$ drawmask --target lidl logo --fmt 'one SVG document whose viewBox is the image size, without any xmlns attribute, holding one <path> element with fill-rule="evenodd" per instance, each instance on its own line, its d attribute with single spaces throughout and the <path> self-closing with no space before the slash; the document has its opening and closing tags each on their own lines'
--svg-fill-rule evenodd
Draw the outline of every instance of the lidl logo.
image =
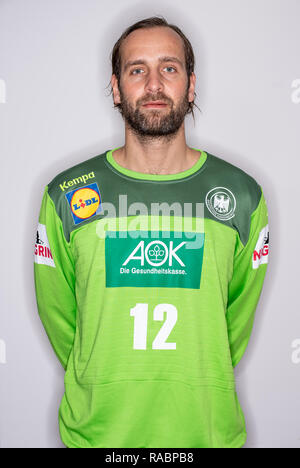
<svg viewBox="0 0 300 468">
<path fill-rule="evenodd" d="M 156 239 L 153 239 L 152 231 L 144 231 L 134 232 L 128 231 L 128 236 L 124 237 L 121 232 L 106 231 L 105 243 L 106 287 L 118 287 L 127 286 L 181 288 L 199 289 L 200 285 L 204 247 L 204 233 L 179 232 L 171 231 L 156 231 Z M 195 240 L 191 243 L 191 233 Z M 190 244 L 194 244 L 192 249 Z"/>
<path fill-rule="evenodd" d="M 71 213 L 75 224 L 79 224 L 85 220 L 90 218 L 95 215 L 100 213 L 102 209 L 101 204 L 101 198 L 99 189 L 97 183 L 93 183 L 82 188 L 77 189 L 67 193 L 66 196 L 71 209 Z"/>
</svg>

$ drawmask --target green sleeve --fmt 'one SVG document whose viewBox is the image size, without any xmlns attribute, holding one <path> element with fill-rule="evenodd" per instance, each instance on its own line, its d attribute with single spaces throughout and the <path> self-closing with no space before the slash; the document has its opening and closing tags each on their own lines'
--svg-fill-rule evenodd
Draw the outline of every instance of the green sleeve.
<svg viewBox="0 0 300 468">
<path fill-rule="evenodd" d="M 64 236 L 62 223 L 57 213 L 53 202 L 48 192 L 48 187 L 46 187 L 44 193 L 40 213 L 36 239 L 34 261 L 34 273 L 36 297 L 39 315 L 52 346 L 64 369 L 66 369 L 68 360 L 75 336 L 76 322 L 75 280 L 74 261 L 70 247 Z"/>
<path fill-rule="evenodd" d="M 233 273 L 229 284 L 228 293 L 228 299 L 226 315 L 229 341 L 233 367 L 235 367 L 243 356 L 249 340 L 253 324 L 255 312 L 262 289 L 267 267 L 269 244 L 269 231 L 267 205 L 261 188 L 261 196 L 257 207 L 251 216 L 251 220 L 249 236 L 246 245 L 243 245 L 238 237 L 233 264 Z"/>
</svg>

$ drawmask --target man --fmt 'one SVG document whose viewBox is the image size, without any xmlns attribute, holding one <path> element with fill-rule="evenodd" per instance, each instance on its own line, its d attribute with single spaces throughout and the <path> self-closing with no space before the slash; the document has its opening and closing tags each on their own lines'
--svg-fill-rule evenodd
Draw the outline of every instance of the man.
<svg viewBox="0 0 300 468">
<path fill-rule="evenodd" d="M 236 395 L 233 369 L 241 359 L 248 342 L 267 267 L 269 234 L 266 202 L 260 185 L 244 171 L 205 151 L 188 147 L 185 140 L 184 117 L 193 110 L 195 94 L 194 56 L 191 45 L 181 30 L 160 18 L 149 18 L 133 25 L 125 31 L 113 48 L 111 84 L 114 102 L 125 120 L 125 145 L 89 159 L 59 174 L 46 186 L 40 213 L 35 251 L 35 283 L 39 313 L 53 348 L 65 370 L 65 391 L 59 410 L 60 436 L 67 447 L 230 448 L 243 446 L 246 440 L 244 416 Z"/>
</svg>

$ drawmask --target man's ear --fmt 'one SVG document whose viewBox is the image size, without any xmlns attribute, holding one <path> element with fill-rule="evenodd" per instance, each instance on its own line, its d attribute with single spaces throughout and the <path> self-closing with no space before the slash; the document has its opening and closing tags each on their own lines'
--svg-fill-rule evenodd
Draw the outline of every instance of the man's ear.
<svg viewBox="0 0 300 468">
<path fill-rule="evenodd" d="M 120 92 L 119 93 L 118 81 L 115 74 L 113 74 L 111 78 L 111 85 L 113 92 L 113 94 L 114 104 L 117 105 L 121 103 Z"/>
<path fill-rule="evenodd" d="M 188 94 L 188 98 L 189 102 L 193 102 L 195 98 L 195 91 L 196 77 L 193 71 L 190 76 L 190 84 Z"/>
</svg>

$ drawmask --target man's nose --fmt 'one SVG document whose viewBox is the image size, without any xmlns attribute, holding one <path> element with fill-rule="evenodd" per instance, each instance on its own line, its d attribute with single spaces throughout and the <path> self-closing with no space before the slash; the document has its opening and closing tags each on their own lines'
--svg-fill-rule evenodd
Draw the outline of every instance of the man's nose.
<svg viewBox="0 0 300 468">
<path fill-rule="evenodd" d="M 153 71 L 149 71 L 146 83 L 146 87 L 147 91 L 155 92 L 160 91 L 162 90 L 163 86 L 162 78 L 160 74 L 157 70 L 151 70 Z"/>
</svg>

